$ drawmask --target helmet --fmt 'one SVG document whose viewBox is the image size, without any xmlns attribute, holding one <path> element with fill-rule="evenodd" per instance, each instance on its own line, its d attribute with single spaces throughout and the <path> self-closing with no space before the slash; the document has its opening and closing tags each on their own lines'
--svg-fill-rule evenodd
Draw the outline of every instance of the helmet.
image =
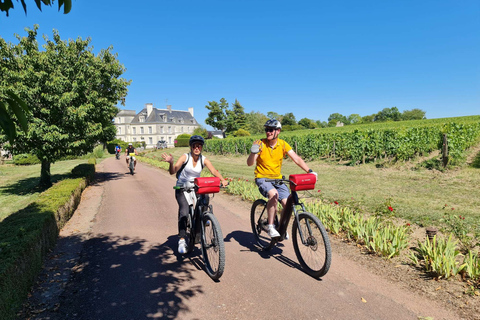
<svg viewBox="0 0 480 320">
<path fill-rule="evenodd" d="M 132 143 L 127 144 L 130 146 L 132 146 Z"/>
<path fill-rule="evenodd" d="M 189 141 L 189 145 L 191 146 L 195 143 L 199 143 L 203 146 L 205 142 L 204 138 L 203 137 L 198 135 L 195 135 L 191 137 Z"/>
<path fill-rule="evenodd" d="M 264 125 L 264 127 L 268 127 L 277 129 L 281 129 L 281 124 L 278 120 L 274 119 L 268 119 Z"/>
</svg>

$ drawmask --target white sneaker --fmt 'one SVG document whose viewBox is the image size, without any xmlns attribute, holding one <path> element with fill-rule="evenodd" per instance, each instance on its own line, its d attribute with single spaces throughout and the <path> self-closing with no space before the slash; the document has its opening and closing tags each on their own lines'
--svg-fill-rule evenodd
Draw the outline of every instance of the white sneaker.
<svg viewBox="0 0 480 320">
<path fill-rule="evenodd" d="M 178 243 L 178 252 L 181 254 L 185 254 L 187 252 L 187 248 L 186 241 L 184 239 L 180 239 Z"/>
<path fill-rule="evenodd" d="M 285 240 L 289 240 L 289 234 L 287 230 L 286 233 L 284 237 Z"/>
<path fill-rule="evenodd" d="M 276 230 L 274 225 L 268 225 L 268 233 L 271 238 L 281 237 L 280 236 L 280 235 L 277 230 Z"/>
</svg>

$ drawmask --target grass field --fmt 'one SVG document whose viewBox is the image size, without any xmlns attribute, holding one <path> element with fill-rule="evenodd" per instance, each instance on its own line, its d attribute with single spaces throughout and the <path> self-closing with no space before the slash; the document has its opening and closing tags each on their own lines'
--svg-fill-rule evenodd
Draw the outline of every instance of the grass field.
<svg viewBox="0 0 480 320">
<path fill-rule="evenodd" d="M 478 225 L 480 220 L 480 170 L 478 165 L 469 165 L 444 172 L 434 170 L 420 169 L 413 170 L 414 163 L 409 163 L 392 165 L 388 168 L 378 168 L 373 164 L 354 166 L 347 166 L 326 161 L 316 161 L 308 163 L 311 168 L 318 173 L 317 189 L 310 193 L 329 202 L 337 201 L 341 206 L 348 206 L 367 213 L 374 213 L 384 210 L 388 204 L 394 208 L 396 216 L 418 224 L 422 226 L 435 225 L 441 225 L 441 220 L 447 214 L 461 215 L 469 221 Z M 231 178 L 254 179 L 253 167 L 246 166 L 246 156 L 224 156 L 205 153 L 215 166 L 225 177 Z M 284 162 L 282 174 L 286 175 L 304 172 L 289 159 Z M 164 150 L 173 154 L 175 160 L 183 153 L 187 152 L 189 148 L 176 148 Z M 159 158 L 162 152 L 158 151 L 150 154 Z"/>
<path fill-rule="evenodd" d="M 26 166 L 16 166 L 12 164 L 6 165 L 0 165 L 0 222 L 12 213 L 24 208 L 29 204 L 37 199 L 42 190 L 37 188 L 40 178 L 41 164 Z M 60 161 L 51 165 L 51 176 L 52 184 L 61 180 L 69 174 L 74 167 L 81 163 L 87 163 L 89 159 L 79 159 L 77 160 Z"/>
</svg>

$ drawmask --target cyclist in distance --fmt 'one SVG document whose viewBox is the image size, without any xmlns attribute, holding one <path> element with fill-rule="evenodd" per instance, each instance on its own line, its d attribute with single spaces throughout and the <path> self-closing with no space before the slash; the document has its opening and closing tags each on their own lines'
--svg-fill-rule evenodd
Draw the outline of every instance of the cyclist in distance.
<svg viewBox="0 0 480 320">
<path fill-rule="evenodd" d="M 121 151 L 121 147 L 117 144 L 115 147 L 115 152 L 116 156 L 118 153 L 119 155 Z"/>
<path fill-rule="evenodd" d="M 138 155 L 137 151 L 136 150 L 133 146 L 132 143 L 129 143 L 128 146 L 125 151 L 126 157 L 127 169 L 129 166 L 129 154 L 131 153 L 135 153 L 133 154 Z M 134 161 L 134 170 L 136 166 L 136 159 L 134 155 L 132 158 Z"/>
<path fill-rule="evenodd" d="M 256 163 L 255 172 L 255 181 L 261 194 L 268 199 L 267 203 L 268 221 L 268 233 L 271 238 L 276 238 L 281 236 L 275 227 L 274 222 L 277 211 L 278 200 L 284 206 L 290 193 L 288 187 L 284 184 L 276 184 L 266 181 L 266 179 L 282 179 L 281 171 L 283 159 L 287 154 L 301 169 L 308 173 L 318 174 L 311 170 L 301 157 L 296 154 L 288 143 L 278 137 L 281 131 L 281 124 L 278 120 L 270 119 L 264 125 L 265 128 L 266 138 L 261 140 L 255 140 L 251 148 L 251 152 L 247 159 L 247 165 L 251 166 Z"/>
<path fill-rule="evenodd" d="M 166 153 L 162 154 L 162 158 L 169 163 L 169 171 L 171 175 L 177 173 L 177 179 L 176 186 L 183 187 L 184 183 L 192 181 L 196 178 L 199 177 L 204 166 L 206 166 L 214 176 L 220 178 L 221 182 L 224 187 L 228 185 L 228 181 L 224 179 L 220 172 L 216 170 L 210 161 L 204 156 L 201 153 L 205 142 L 203 136 L 195 135 L 189 139 L 190 152 L 181 155 L 175 164 L 173 156 Z M 181 255 L 187 252 L 187 245 L 185 240 L 187 223 L 189 211 L 189 205 L 182 190 L 175 190 L 175 196 L 179 206 L 178 215 L 178 232 L 179 238 L 178 247 L 178 251 Z"/>
</svg>

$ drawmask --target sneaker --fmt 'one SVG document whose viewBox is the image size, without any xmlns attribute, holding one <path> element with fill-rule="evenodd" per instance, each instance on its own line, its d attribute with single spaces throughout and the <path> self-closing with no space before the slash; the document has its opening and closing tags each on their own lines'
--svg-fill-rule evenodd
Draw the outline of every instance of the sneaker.
<svg viewBox="0 0 480 320">
<path fill-rule="evenodd" d="M 280 237 L 280 235 L 276 229 L 275 229 L 274 225 L 268 225 L 268 233 L 271 238 L 273 238 Z"/>
<path fill-rule="evenodd" d="M 287 230 L 286 233 L 284 237 L 285 240 L 289 240 L 289 234 Z"/>
<path fill-rule="evenodd" d="M 180 239 L 178 243 L 178 252 L 181 254 L 185 254 L 187 252 L 187 248 L 186 241 L 184 239 Z"/>
<path fill-rule="evenodd" d="M 205 224 L 206 227 L 209 227 L 211 225 L 211 221 L 209 220 L 207 220 Z"/>
</svg>

